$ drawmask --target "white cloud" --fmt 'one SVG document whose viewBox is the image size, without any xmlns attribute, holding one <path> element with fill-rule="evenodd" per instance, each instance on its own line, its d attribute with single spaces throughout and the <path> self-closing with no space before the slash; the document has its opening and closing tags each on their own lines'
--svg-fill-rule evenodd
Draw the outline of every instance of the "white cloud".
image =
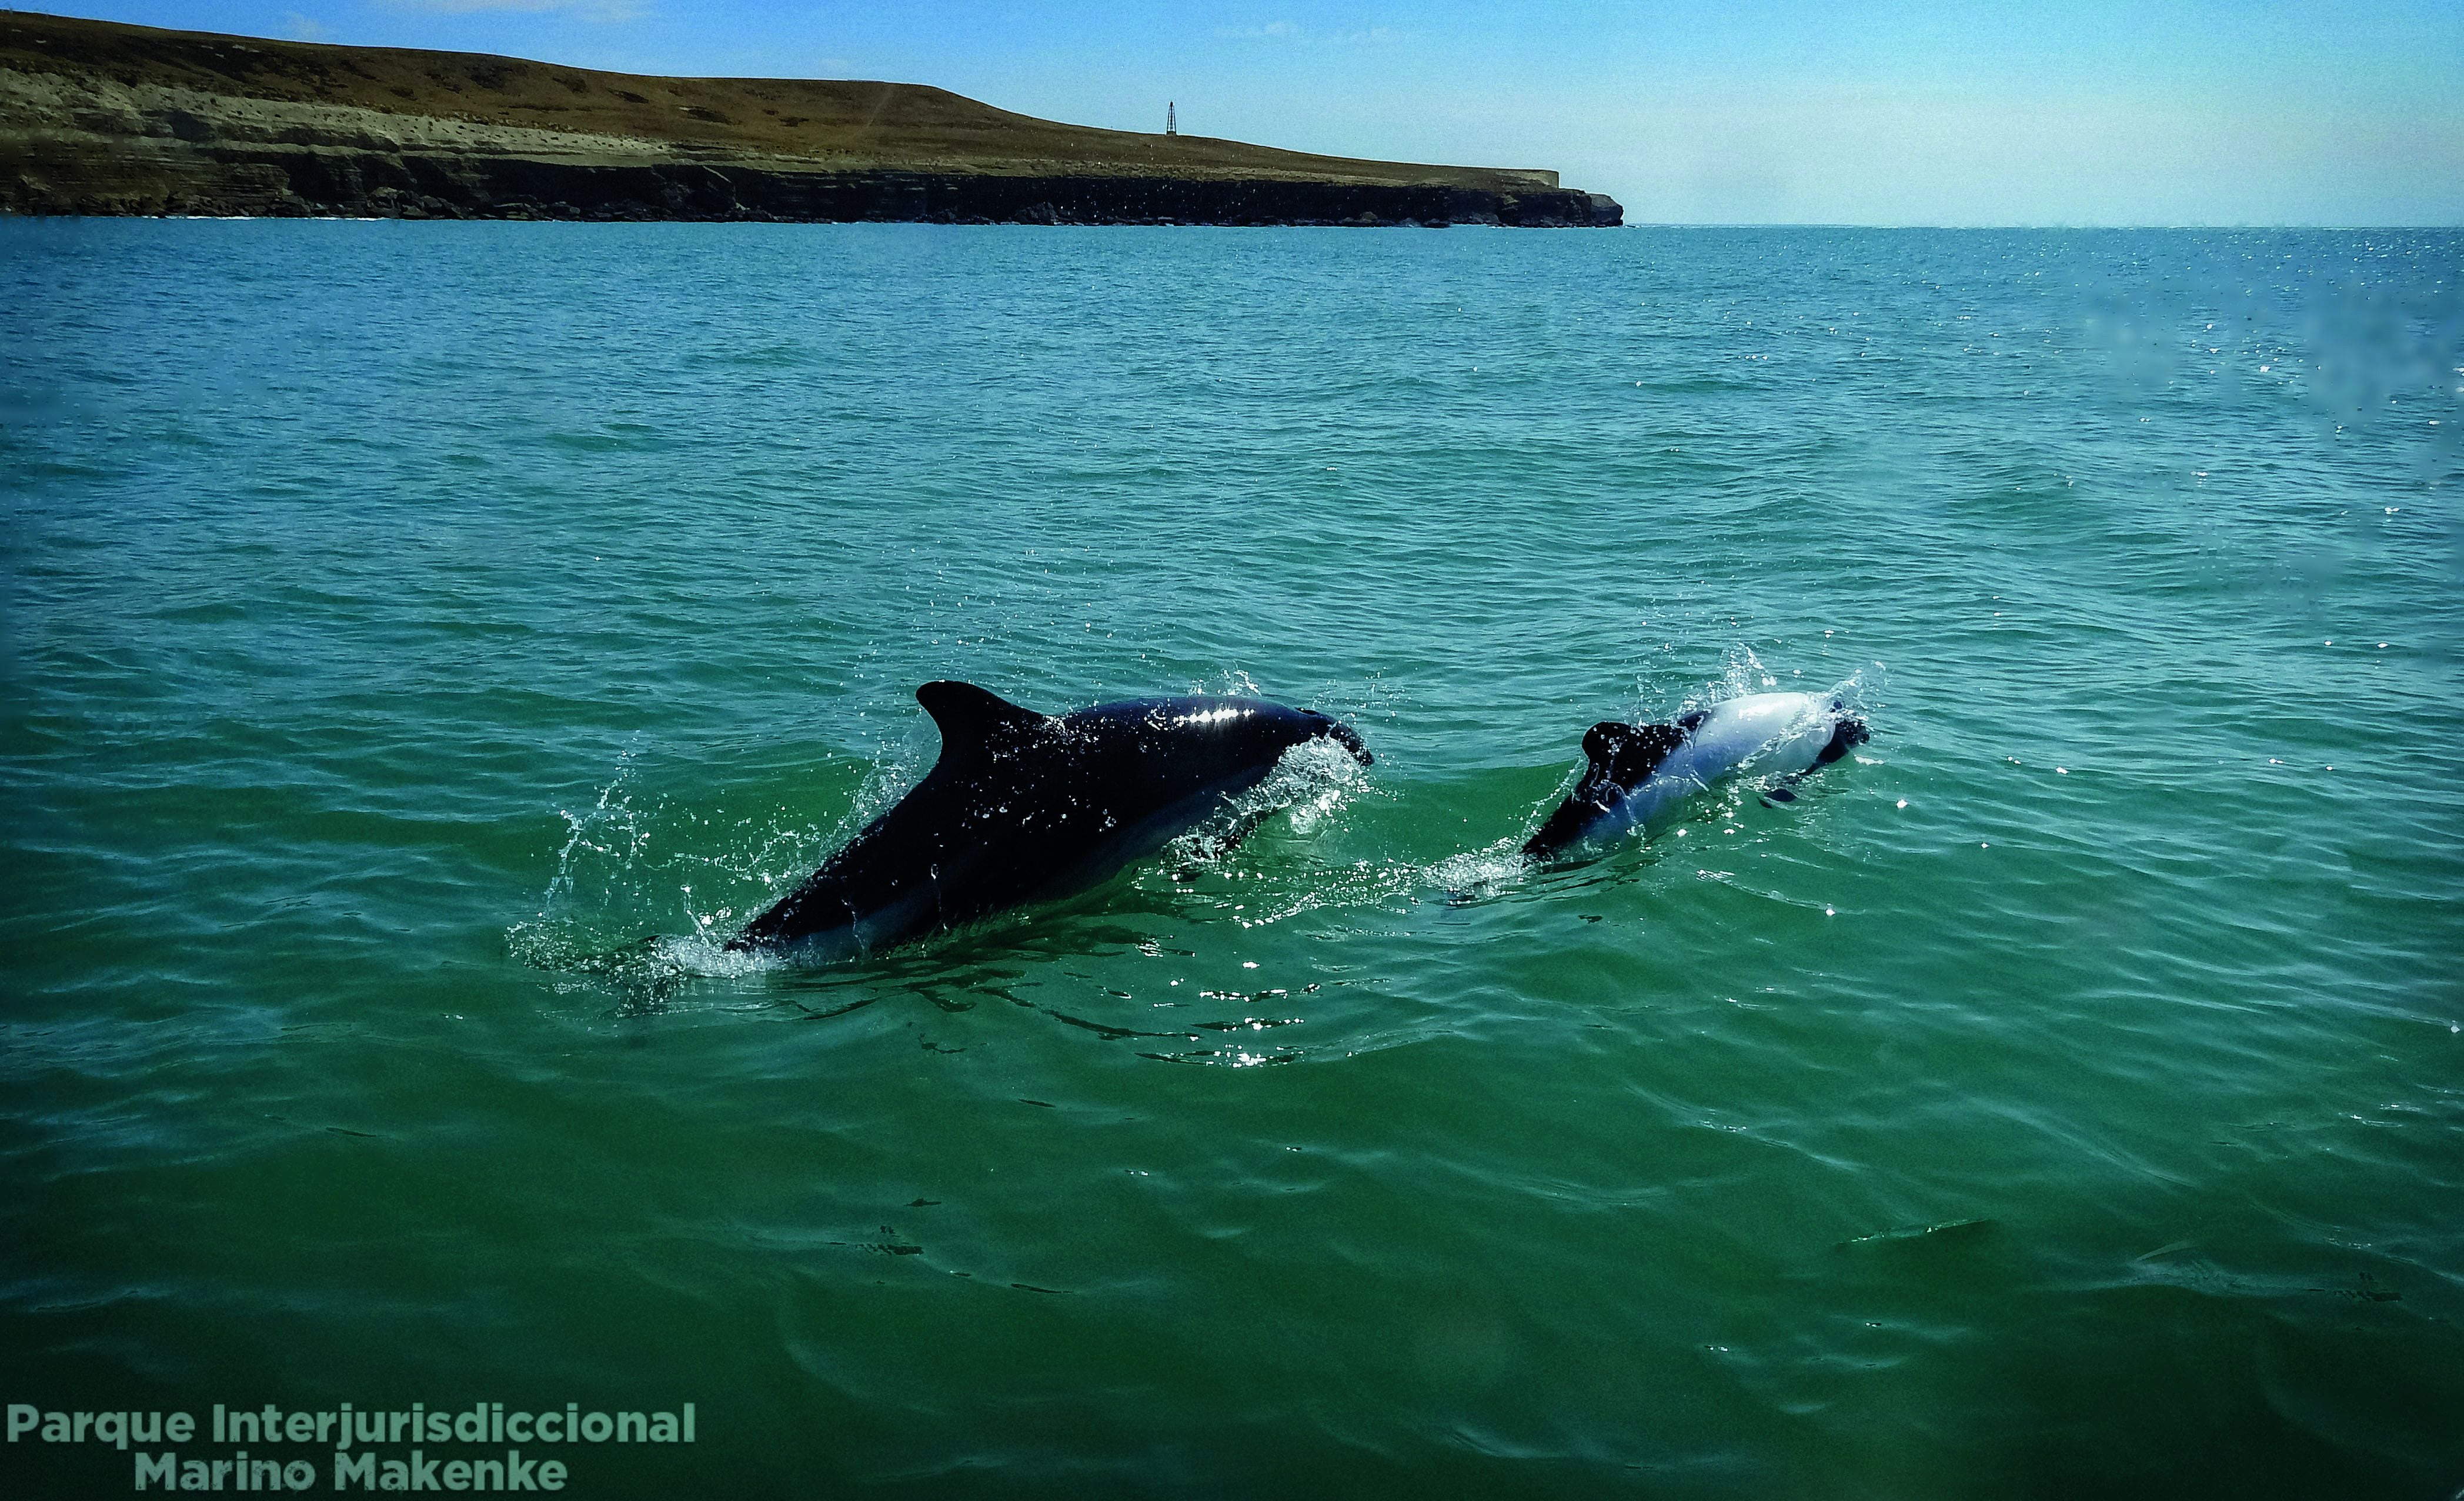
<svg viewBox="0 0 2464 1501">
<path fill-rule="evenodd" d="M 286 34 L 295 39 L 312 42 L 325 40 L 333 34 L 329 27 L 297 11 L 285 12 L 284 25 Z"/>
</svg>

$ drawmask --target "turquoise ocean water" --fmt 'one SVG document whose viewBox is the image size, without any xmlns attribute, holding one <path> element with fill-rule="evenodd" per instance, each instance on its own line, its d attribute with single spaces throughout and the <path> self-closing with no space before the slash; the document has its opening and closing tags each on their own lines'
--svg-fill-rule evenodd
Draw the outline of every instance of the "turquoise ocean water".
<svg viewBox="0 0 2464 1501">
<path fill-rule="evenodd" d="M 2464 235 L 2427 232 L 1388 232 L 47 221 L 0 223 L 0 785 L 8 834 L 0 1059 L 0 1397 L 44 1409 L 695 1409 L 693 1446 L 555 1445 L 575 1495 L 2450 1495 L 2464 1485 Z M 1049 710 L 1152 693 L 1250 691 L 1348 718 L 1378 764 L 1294 766 L 1289 809 L 1234 850 L 1186 850 L 1075 900 L 831 971 L 737 962 L 715 945 L 929 766 L 937 743 L 911 693 L 948 676 Z M 1526 872 L 1508 854 L 1568 784 L 1584 728 L 1745 691 L 1846 684 L 1875 739 L 1782 808 L 1733 787 L 1593 861 Z M 127 1493 L 133 1454 L 22 1439 L 0 1452 L 15 1494 Z M 259 1447 L 332 1480 L 333 1445 Z"/>
</svg>

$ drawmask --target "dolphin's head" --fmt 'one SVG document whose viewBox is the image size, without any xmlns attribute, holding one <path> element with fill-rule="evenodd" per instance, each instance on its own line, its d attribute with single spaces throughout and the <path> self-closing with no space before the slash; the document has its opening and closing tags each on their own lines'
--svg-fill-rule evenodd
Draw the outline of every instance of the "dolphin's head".
<svg viewBox="0 0 2464 1501">
<path fill-rule="evenodd" d="M 1360 765 L 1374 764 L 1374 758 L 1359 736 L 1352 727 L 1316 711 L 1299 711 L 1298 716 L 1311 731 L 1305 739 L 1327 738 L 1332 739 L 1350 752 Z"/>
<path fill-rule="evenodd" d="M 1842 714 L 1833 724 L 1831 737 L 1816 756 L 1816 764 L 1829 764 L 1847 755 L 1854 747 L 1867 742 L 1871 738 L 1871 732 L 1864 720 Z M 1836 701 L 1835 712 L 1839 712 Z"/>
</svg>

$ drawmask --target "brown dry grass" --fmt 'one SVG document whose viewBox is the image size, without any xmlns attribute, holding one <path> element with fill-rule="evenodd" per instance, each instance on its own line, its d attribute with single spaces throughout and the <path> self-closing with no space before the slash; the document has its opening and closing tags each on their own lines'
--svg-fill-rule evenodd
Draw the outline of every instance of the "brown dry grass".
<svg viewBox="0 0 2464 1501">
<path fill-rule="evenodd" d="M 168 86 L 230 97 L 355 106 L 387 113 L 660 142 L 706 162 L 740 153 L 811 160 L 837 168 L 888 167 L 963 172 L 1049 172 L 1142 177 L 1286 179 L 1374 184 L 1441 184 L 1508 191 L 1555 185 L 1553 173 L 1372 162 L 1305 154 L 1209 138 L 1151 135 L 1069 125 L 1015 114 L 931 86 L 875 81 L 659 77 L 599 72 L 486 55 L 328 45 L 170 31 L 20 11 L 0 11 L 0 91 L 10 71 L 106 77 L 127 86 Z"/>
</svg>

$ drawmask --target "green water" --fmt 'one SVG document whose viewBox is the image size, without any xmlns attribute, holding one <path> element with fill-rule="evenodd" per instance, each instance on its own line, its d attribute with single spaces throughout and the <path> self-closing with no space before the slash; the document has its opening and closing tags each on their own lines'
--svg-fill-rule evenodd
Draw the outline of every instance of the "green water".
<svg viewBox="0 0 2464 1501">
<path fill-rule="evenodd" d="M 2452 233 L 1485 232 L 0 222 L 0 737 L 9 842 L 0 1055 L 0 1399 L 48 1408 L 696 1408 L 693 1446 L 553 1445 L 577 1495 L 2419 1496 L 2464 1488 L 2464 237 Z M 715 943 L 897 795 L 936 752 L 913 688 L 947 676 L 1048 710 L 1151 693 L 1252 691 L 1353 722 L 1378 764 L 1301 779 L 1294 806 L 1233 850 L 1154 862 L 1084 897 L 838 970 L 743 963 Z M 1537 872 L 1508 855 L 1567 784 L 1584 727 L 1744 691 L 1846 683 L 1876 733 L 1781 808 L 1731 787 L 1650 841 Z M 24 1437 L 0 1453 L 14 1494 L 126 1494 L 133 1455 Z M 260 1447 L 332 1481 L 333 1446 Z"/>
</svg>

